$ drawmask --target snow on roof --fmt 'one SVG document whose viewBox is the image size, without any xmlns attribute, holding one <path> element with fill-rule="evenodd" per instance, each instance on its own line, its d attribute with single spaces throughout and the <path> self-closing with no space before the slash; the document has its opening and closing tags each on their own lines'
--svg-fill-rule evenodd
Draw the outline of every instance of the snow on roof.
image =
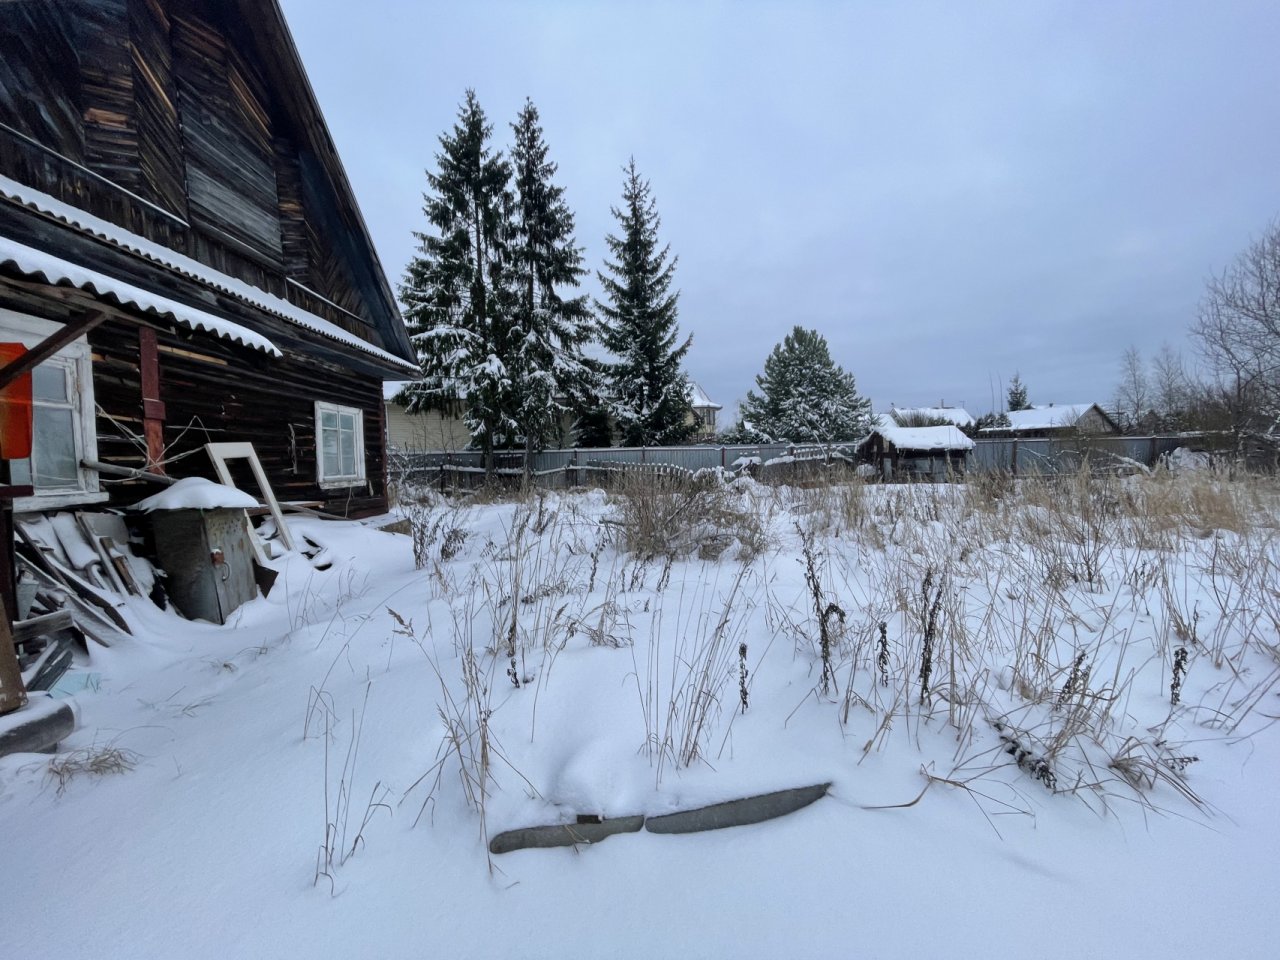
<svg viewBox="0 0 1280 960">
<path fill-rule="evenodd" d="M 948 421 L 958 427 L 967 427 L 975 424 L 975 418 L 963 408 L 947 407 L 923 407 L 921 408 L 895 408 L 892 413 L 902 415 Z"/>
<path fill-rule="evenodd" d="M 416 369 L 416 365 L 363 340 L 340 327 L 287 301 L 116 225 L 0 174 L 0 196 L 16 201 L 115 245 L 238 298 L 298 326 L 338 341 L 406 369 Z"/>
<path fill-rule="evenodd" d="M 234 487 L 219 484 L 201 477 L 188 477 L 179 480 L 163 491 L 137 503 L 133 508 L 145 512 L 160 510 L 199 509 L 244 509 L 258 506 L 257 500 L 249 494 Z"/>
<path fill-rule="evenodd" d="M 0 263 L 13 263 L 22 274 L 44 277 L 45 282 L 53 284 L 68 283 L 101 296 L 110 295 L 123 305 L 131 305 L 142 311 L 169 317 L 186 327 L 207 332 L 275 356 L 282 356 L 281 351 L 267 338 L 236 323 L 145 290 L 0 236 Z"/>
<path fill-rule="evenodd" d="M 873 434 L 878 434 L 894 446 L 900 450 L 938 450 L 942 451 L 969 450 L 974 448 L 974 442 L 954 426 L 912 427 L 899 427 L 890 415 L 880 415 L 873 429 Z"/>
<path fill-rule="evenodd" d="M 989 430 L 1011 430 L 1016 432 L 1071 427 L 1075 425 L 1095 404 L 1091 403 L 1080 403 L 1076 404 L 1060 404 L 1038 405 L 1027 410 L 1011 411 L 1006 414 L 1010 422 L 1010 426 L 1001 428 L 985 428 L 982 432 Z"/>
<path fill-rule="evenodd" d="M 709 397 L 696 382 L 690 380 L 689 383 L 690 388 L 689 392 L 691 405 L 696 408 L 709 408 L 718 410 L 723 409 L 722 405 L 714 402 Z"/>
</svg>

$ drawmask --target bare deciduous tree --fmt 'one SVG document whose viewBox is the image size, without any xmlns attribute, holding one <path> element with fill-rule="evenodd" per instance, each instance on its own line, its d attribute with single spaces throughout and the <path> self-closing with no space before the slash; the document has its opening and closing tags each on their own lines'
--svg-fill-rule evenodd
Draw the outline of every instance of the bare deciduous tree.
<svg viewBox="0 0 1280 960">
<path fill-rule="evenodd" d="M 1217 397 L 1228 414 L 1230 428 L 1241 445 L 1247 438 L 1263 439 L 1272 444 L 1280 442 L 1280 340 L 1280 220 L 1276 220 L 1221 275 L 1210 279 L 1197 322 L 1192 330 L 1213 380 Z"/>
<path fill-rule="evenodd" d="M 1166 342 L 1152 360 L 1150 368 L 1150 384 L 1153 406 L 1157 414 L 1160 430 L 1177 430 L 1186 428 L 1187 413 L 1194 387 L 1184 364 L 1181 353 Z"/>
<path fill-rule="evenodd" d="M 1123 354 L 1121 362 L 1121 377 L 1113 401 L 1114 411 L 1120 419 L 1122 427 L 1127 433 L 1145 428 L 1151 409 L 1151 392 L 1142 359 L 1136 347 L 1130 346 Z"/>
</svg>

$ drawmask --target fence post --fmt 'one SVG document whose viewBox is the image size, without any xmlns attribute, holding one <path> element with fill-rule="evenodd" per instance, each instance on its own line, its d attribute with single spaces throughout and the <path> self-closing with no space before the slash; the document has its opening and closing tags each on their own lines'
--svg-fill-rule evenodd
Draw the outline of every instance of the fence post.
<svg viewBox="0 0 1280 960">
<path fill-rule="evenodd" d="M 1011 471 L 1012 476 L 1016 477 L 1018 473 L 1018 439 L 1015 437 L 1012 442 Z"/>
<path fill-rule="evenodd" d="M 726 448 L 723 444 L 720 448 L 721 469 L 726 469 L 727 465 Z"/>
<path fill-rule="evenodd" d="M 641 464 L 647 463 L 647 447 L 642 445 L 641 450 Z"/>
</svg>

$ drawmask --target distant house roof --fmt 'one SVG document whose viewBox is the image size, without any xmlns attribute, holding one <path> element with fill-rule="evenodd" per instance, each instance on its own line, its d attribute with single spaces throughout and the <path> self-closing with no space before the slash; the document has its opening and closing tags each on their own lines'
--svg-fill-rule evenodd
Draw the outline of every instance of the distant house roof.
<svg viewBox="0 0 1280 960">
<path fill-rule="evenodd" d="M 690 388 L 689 392 L 691 404 L 694 408 L 708 408 L 717 410 L 724 409 L 722 405 L 712 401 L 709 397 L 696 382 L 689 380 Z"/>
<path fill-rule="evenodd" d="M 889 412 L 896 417 L 915 417 L 947 421 L 958 427 L 969 427 L 975 424 L 975 418 L 963 408 L 949 407 L 926 407 L 922 408 L 895 408 Z"/>
<path fill-rule="evenodd" d="M 865 443 L 877 434 L 900 451 L 968 451 L 974 448 L 974 442 L 955 426 L 911 427 L 899 427 L 891 416 L 882 414 L 878 417 L 869 437 L 861 443 Z"/>
<path fill-rule="evenodd" d="M 1075 404 L 1058 404 L 1038 405 L 1026 410 L 1011 411 L 1006 414 L 1009 420 L 1009 427 L 985 427 L 979 432 L 986 433 L 1017 433 L 1033 431 L 1071 429 L 1091 410 L 1095 410 L 1110 423 L 1112 418 L 1095 403 L 1077 403 Z"/>
</svg>

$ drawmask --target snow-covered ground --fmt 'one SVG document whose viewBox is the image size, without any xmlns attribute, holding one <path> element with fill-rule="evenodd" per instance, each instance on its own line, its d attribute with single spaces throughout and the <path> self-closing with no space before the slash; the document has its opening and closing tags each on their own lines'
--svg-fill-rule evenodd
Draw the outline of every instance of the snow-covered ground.
<svg viewBox="0 0 1280 960">
<path fill-rule="evenodd" d="M 81 726 L 56 758 L 28 755 L 0 759 L 0 897 L 5 957 L 769 957 L 802 956 L 1269 957 L 1275 955 L 1274 889 L 1280 874 L 1280 736 L 1270 727 L 1280 708 L 1280 547 L 1274 486 L 1159 474 L 1089 485 L 767 488 L 748 481 L 626 501 L 593 491 L 483 506 L 435 501 L 410 510 L 418 539 L 348 524 L 290 520 L 292 532 L 324 546 L 320 556 L 288 555 L 271 595 L 245 606 L 226 628 L 187 622 L 138 600 L 128 603 L 135 639 L 76 663 Z M 486 855 L 486 838 L 512 827 L 563 822 L 578 814 L 655 814 L 790 786 L 831 781 L 830 796 L 779 821 L 695 835 L 627 834 L 594 846 Z M 94 776 L 66 763 L 112 748 L 131 770 Z"/>
</svg>

